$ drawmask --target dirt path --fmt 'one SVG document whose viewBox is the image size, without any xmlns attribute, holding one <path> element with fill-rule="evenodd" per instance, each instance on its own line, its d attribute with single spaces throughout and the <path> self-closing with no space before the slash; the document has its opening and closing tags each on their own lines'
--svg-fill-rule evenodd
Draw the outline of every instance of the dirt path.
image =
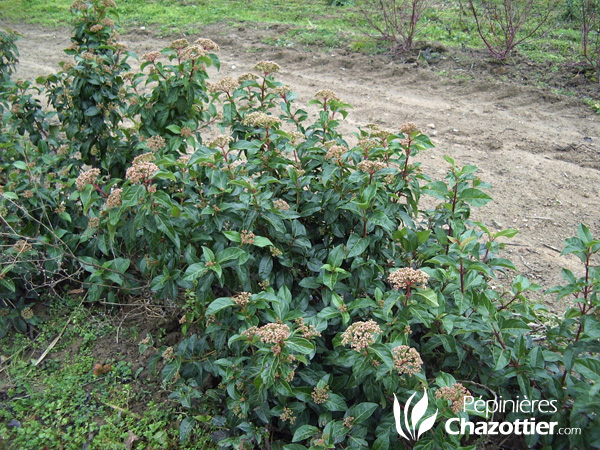
<svg viewBox="0 0 600 450">
<path fill-rule="evenodd" d="M 330 54 L 264 46 L 260 41 L 268 31 L 256 28 L 223 30 L 217 26 L 199 30 L 197 37 L 210 37 L 221 46 L 222 75 L 237 75 L 251 70 L 261 58 L 275 61 L 283 67 L 277 79 L 291 85 L 303 104 L 319 89 L 329 88 L 354 107 L 343 127 L 344 134 L 355 131 L 357 126 L 373 122 L 390 129 L 397 129 L 404 122 L 413 121 L 429 133 L 437 149 L 421 154 L 424 172 L 436 179 L 443 179 L 449 165 L 441 157 L 448 154 L 461 165 L 474 164 L 480 168 L 480 178 L 492 184 L 493 203 L 475 211 L 473 218 L 486 222 L 492 229 L 517 228 L 520 232 L 507 247 L 505 256 L 512 260 L 521 272 L 546 288 L 560 283 L 560 267 L 567 267 L 579 274 L 582 269 L 574 258 L 558 256 L 565 238 L 574 235 L 579 222 L 584 221 L 596 236 L 600 236 L 600 117 L 571 98 L 560 96 L 541 90 L 489 79 L 464 80 L 460 69 L 448 57 L 437 66 L 426 68 L 392 62 L 387 58 L 352 54 Z M 28 78 L 46 74 L 57 69 L 59 61 L 67 58 L 61 50 L 69 45 L 68 30 L 49 30 L 30 25 L 10 25 L 24 36 L 19 42 L 21 60 L 17 77 Z M 170 40 L 158 38 L 144 31 L 122 37 L 137 55 L 164 47 Z M 566 304 L 557 304 L 553 297 L 542 298 L 551 310 L 561 311 Z"/>
</svg>

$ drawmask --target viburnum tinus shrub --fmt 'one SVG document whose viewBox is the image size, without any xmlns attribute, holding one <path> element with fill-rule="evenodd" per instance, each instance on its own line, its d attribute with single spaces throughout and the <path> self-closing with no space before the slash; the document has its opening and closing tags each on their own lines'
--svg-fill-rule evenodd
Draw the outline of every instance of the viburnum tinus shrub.
<svg viewBox="0 0 600 450">
<path fill-rule="evenodd" d="M 72 44 L 65 52 L 73 59 L 62 63 L 62 72 L 37 80 L 46 86 L 48 99 L 55 111 L 68 143 L 69 153 L 84 164 L 101 167 L 116 177 L 123 177 L 125 164 L 135 156 L 137 147 L 137 136 L 133 129 L 123 126 L 129 93 L 124 78 L 130 67 L 127 61 L 131 54 L 123 44 L 117 41 L 118 37 L 112 17 L 116 14 L 116 4 L 111 0 L 79 0 L 72 3 L 71 10 L 74 16 Z"/>
</svg>

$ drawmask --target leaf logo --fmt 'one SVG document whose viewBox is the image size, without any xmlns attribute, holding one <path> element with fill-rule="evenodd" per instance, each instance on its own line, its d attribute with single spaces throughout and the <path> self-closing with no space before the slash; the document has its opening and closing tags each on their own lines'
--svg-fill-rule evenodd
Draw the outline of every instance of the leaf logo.
<svg viewBox="0 0 600 450">
<path fill-rule="evenodd" d="M 438 410 L 428 418 L 424 419 L 425 414 L 428 407 L 428 397 L 424 388 L 422 397 L 411 410 L 412 401 L 416 394 L 416 392 L 411 395 L 406 403 L 403 411 L 401 410 L 400 405 L 394 393 L 394 402 L 393 409 L 396 425 L 396 429 L 400 436 L 407 440 L 417 441 L 421 435 L 432 428 L 437 417 Z M 404 429 L 402 425 L 402 416 L 404 416 Z M 410 426 L 409 423 L 409 412 L 410 414 Z"/>
</svg>

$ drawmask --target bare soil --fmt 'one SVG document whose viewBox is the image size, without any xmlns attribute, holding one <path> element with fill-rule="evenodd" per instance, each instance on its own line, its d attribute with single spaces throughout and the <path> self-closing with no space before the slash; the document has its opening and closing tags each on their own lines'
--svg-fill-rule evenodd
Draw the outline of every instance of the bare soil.
<svg viewBox="0 0 600 450">
<path fill-rule="evenodd" d="M 209 37 L 220 45 L 221 71 L 215 77 L 248 73 L 259 60 L 271 60 L 283 67 L 277 78 L 298 93 L 300 102 L 305 104 L 320 89 L 329 88 L 354 107 L 341 129 L 345 135 L 370 122 L 394 130 L 407 121 L 414 122 L 430 135 L 437 148 L 419 155 L 424 172 L 435 179 L 443 179 L 448 168 L 444 155 L 452 156 L 459 165 L 473 164 L 479 167 L 479 178 L 491 183 L 494 202 L 474 211 L 472 218 L 487 223 L 492 229 L 517 228 L 520 233 L 508 243 L 504 254 L 515 263 L 519 271 L 545 288 L 561 283 L 561 266 L 580 274 L 582 269 L 575 258 L 559 256 L 565 238 L 575 235 L 578 222 L 585 222 L 596 236 L 600 236 L 600 117 L 574 97 L 564 96 L 531 86 L 527 79 L 535 78 L 540 70 L 528 76 L 527 65 L 517 71 L 509 65 L 499 66 L 488 61 L 483 53 L 452 50 L 427 63 L 413 59 L 395 60 L 387 56 L 370 56 L 337 49 L 333 51 L 272 47 L 262 43 L 267 35 L 277 35 L 277 27 L 249 26 L 242 28 L 219 26 L 199 28 L 196 37 Z M 62 50 L 70 44 L 68 29 L 51 30 L 32 25 L 9 24 L 24 36 L 18 43 L 21 55 L 18 78 L 34 78 L 57 70 L 59 61 L 68 59 Z M 138 55 L 163 48 L 171 40 L 157 37 L 147 30 L 138 30 L 121 38 Z M 539 299 L 553 312 L 563 311 L 569 305 L 540 294 Z M 578 89 L 586 89 L 579 81 Z"/>
</svg>

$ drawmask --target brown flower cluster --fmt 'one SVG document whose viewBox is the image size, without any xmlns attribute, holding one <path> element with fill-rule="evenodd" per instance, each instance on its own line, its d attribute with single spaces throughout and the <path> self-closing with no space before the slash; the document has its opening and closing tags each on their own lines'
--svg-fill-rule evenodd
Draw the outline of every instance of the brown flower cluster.
<svg viewBox="0 0 600 450">
<path fill-rule="evenodd" d="M 352 416 L 347 416 L 343 421 L 343 426 L 349 429 L 351 429 L 353 426 L 353 421 L 356 419 Z"/>
<path fill-rule="evenodd" d="M 172 359 L 173 359 L 174 355 L 173 347 L 169 346 L 164 350 L 162 354 L 162 358 L 168 361 Z"/>
<path fill-rule="evenodd" d="M 205 50 L 208 51 L 219 51 L 220 49 L 218 45 L 213 41 L 211 39 L 203 38 L 199 38 L 193 43 L 200 46 Z"/>
<path fill-rule="evenodd" d="M 303 338 L 307 339 L 311 339 L 311 338 L 320 336 L 320 334 L 317 330 L 314 325 L 307 325 L 302 317 L 300 317 L 295 320 L 295 323 L 298 327 L 298 331 L 302 334 Z"/>
<path fill-rule="evenodd" d="M 266 75 L 277 72 L 280 70 L 280 66 L 278 64 L 271 61 L 261 61 L 255 65 L 254 70 L 264 73 Z"/>
<path fill-rule="evenodd" d="M 325 156 L 328 159 L 334 160 L 337 162 L 341 162 L 341 158 L 342 156 L 347 150 L 346 148 L 340 145 L 332 145 L 328 150 Z"/>
<path fill-rule="evenodd" d="M 250 81 L 248 80 L 254 81 L 258 79 L 259 78 L 256 74 L 248 72 L 241 75 L 237 78 L 237 81 L 241 84 L 246 81 Z"/>
<path fill-rule="evenodd" d="M 379 161 L 363 160 L 357 164 L 357 168 L 361 171 L 366 173 L 373 174 L 380 170 L 387 168 L 387 165 L 384 163 Z"/>
<path fill-rule="evenodd" d="M 402 345 L 394 348 L 392 351 L 394 359 L 394 366 L 400 375 L 405 374 L 412 376 L 420 372 L 423 364 L 423 362 L 417 350 L 406 345 Z"/>
<path fill-rule="evenodd" d="M 189 46 L 189 41 L 184 38 L 180 38 L 182 39 L 177 39 L 173 41 L 169 44 L 169 48 L 175 50 L 180 50 L 185 48 Z"/>
<path fill-rule="evenodd" d="M 338 101 L 340 100 L 336 93 L 331 90 L 327 89 L 321 89 L 323 90 L 320 90 L 315 94 L 315 98 L 321 100 L 325 102 L 330 100 L 334 100 Z"/>
<path fill-rule="evenodd" d="M 34 317 L 34 313 L 32 308 L 28 307 L 24 307 L 21 312 L 21 316 L 24 320 L 28 320 L 33 318 Z"/>
<path fill-rule="evenodd" d="M 371 138 L 375 138 L 379 139 L 383 141 L 386 141 L 388 137 L 392 135 L 391 131 L 386 130 L 375 124 L 368 124 L 366 127 L 369 131 Z"/>
<path fill-rule="evenodd" d="M 187 47 L 181 52 L 181 60 L 190 60 L 194 61 L 202 57 L 206 56 L 206 52 L 204 48 L 200 46 L 196 45 L 191 46 Z"/>
<path fill-rule="evenodd" d="M 232 297 L 232 299 L 236 305 L 242 308 L 246 306 L 249 302 L 250 298 L 252 294 L 248 292 L 242 292 Z"/>
<path fill-rule="evenodd" d="M 270 323 L 260 327 L 256 327 L 254 326 L 249 328 L 242 333 L 245 337 L 251 338 L 257 335 L 263 343 L 282 344 L 290 335 L 289 325 L 277 323 Z"/>
<path fill-rule="evenodd" d="M 227 145 L 234 140 L 231 136 L 220 135 L 207 143 L 207 146 L 211 148 L 219 148 L 224 149 Z"/>
<path fill-rule="evenodd" d="M 96 24 L 90 27 L 90 31 L 94 33 L 101 31 L 103 28 L 104 27 L 100 24 Z"/>
<path fill-rule="evenodd" d="M 380 146 L 380 143 L 373 139 L 367 138 L 365 139 L 360 139 L 358 143 L 358 147 L 362 149 L 364 152 L 368 154 L 371 150 Z"/>
<path fill-rule="evenodd" d="M 374 334 L 380 334 L 382 331 L 378 324 L 373 319 L 366 321 L 362 321 L 356 322 L 349 326 L 342 335 L 342 344 L 345 345 L 350 344 L 350 346 L 359 352 L 368 348 L 371 344 L 375 342 Z"/>
<path fill-rule="evenodd" d="M 442 387 L 435 392 L 435 397 L 439 399 L 442 398 L 451 402 L 451 409 L 454 413 L 458 413 L 461 409 L 464 403 L 464 398 L 472 394 L 460 383 L 456 383 L 449 387 Z"/>
<path fill-rule="evenodd" d="M 132 166 L 127 169 L 126 174 L 126 179 L 135 184 L 139 184 L 144 183 L 151 179 L 154 175 L 159 169 L 157 165 L 152 162 L 147 161 L 145 155 L 152 155 L 148 153 L 146 154 L 140 155 L 134 159 Z M 141 159 L 137 159 L 141 157 Z"/>
<path fill-rule="evenodd" d="M 189 127 L 185 126 L 180 129 L 180 136 L 184 138 L 191 137 L 193 132 L 192 131 Z"/>
<path fill-rule="evenodd" d="M 273 206 L 278 209 L 282 211 L 286 211 L 290 209 L 290 207 L 288 203 L 285 200 L 281 199 L 277 199 L 273 201 Z"/>
<path fill-rule="evenodd" d="M 143 60 L 149 61 L 153 63 L 161 56 L 161 53 L 158 51 L 150 51 L 152 52 L 145 53 L 142 57 Z"/>
<path fill-rule="evenodd" d="M 409 268 L 401 268 L 392 272 L 388 277 L 388 281 L 392 286 L 396 290 L 409 288 L 415 286 L 424 288 L 428 281 L 429 275 L 422 271 Z"/>
<path fill-rule="evenodd" d="M 106 209 L 110 209 L 116 207 L 121 206 L 122 202 L 122 191 L 121 187 L 116 189 L 112 190 L 107 199 L 106 200 L 105 205 Z"/>
<path fill-rule="evenodd" d="M 328 400 L 329 396 L 329 386 L 327 385 L 326 384 L 324 388 L 320 388 L 316 387 L 313 389 L 312 396 L 314 403 L 318 404 L 322 404 L 324 403 Z"/>
<path fill-rule="evenodd" d="M 79 175 L 76 181 L 76 186 L 78 191 L 83 191 L 88 184 L 94 184 L 99 176 L 100 174 L 100 169 L 94 168 L 83 172 Z"/>
<path fill-rule="evenodd" d="M 98 217 L 93 217 L 89 219 L 88 222 L 87 228 L 91 230 L 97 229 L 100 223 L 100 218 Z"/>
<path fill-rule="evenodd" d="M 407 135 L 411 135 L 411 134 L 416 132 L 420 132 L 420 129 L 412 122 L 411 122 L 403 124 L 400 128 L 400 131 L 405 134 Z"/>
<path fill-rule="evenodd" d="M 241 236 L 241 243 L 244 244 L 253 244 L 255 240 L 255 235 L 252 231 L 242 230 L 240 234 Z"/>
<path fill-rule="evenodd" d="M 208 90 L 211 92 L 218 93 L 222 92 L 227 94 L 232 95 L 235 90 L 239 87 L 239 81 L 232 77 L 228 76 L 223 78 L 215 83 L 210 85 Z"/>
<path fill-rule="evenodd" d="M 152 151 L 155 152 L 160 150 L 166 147 L 166 143 L 165 139 L 161 136 L 157 135 L 153 136 L 152 136 L 145 141 L 145 145 Z"/>
<path fill-rule="evenodd" d="M 296 418 L 293 411 L 290 409 L 284 406 L 282 414 L 278 417 L 284 422 L 288 421 L 291 425 L 295 422 Z"/>
<path fill-rule="evenodd" d="M 13 244 L 13 248 L 16 252 L 21 253 L 27 252 L 32 250 L 32 245 L 28 242 L 25 240 L 19 240 Z"/>
<path fill-rule="evenodd" d="M 244 125 L 262 128 L 269 128 L 281 124 L 281 120 L 278 118 L 259 111 L 255 111 L 245 116 L 242 122 Z"/>
</svg>

